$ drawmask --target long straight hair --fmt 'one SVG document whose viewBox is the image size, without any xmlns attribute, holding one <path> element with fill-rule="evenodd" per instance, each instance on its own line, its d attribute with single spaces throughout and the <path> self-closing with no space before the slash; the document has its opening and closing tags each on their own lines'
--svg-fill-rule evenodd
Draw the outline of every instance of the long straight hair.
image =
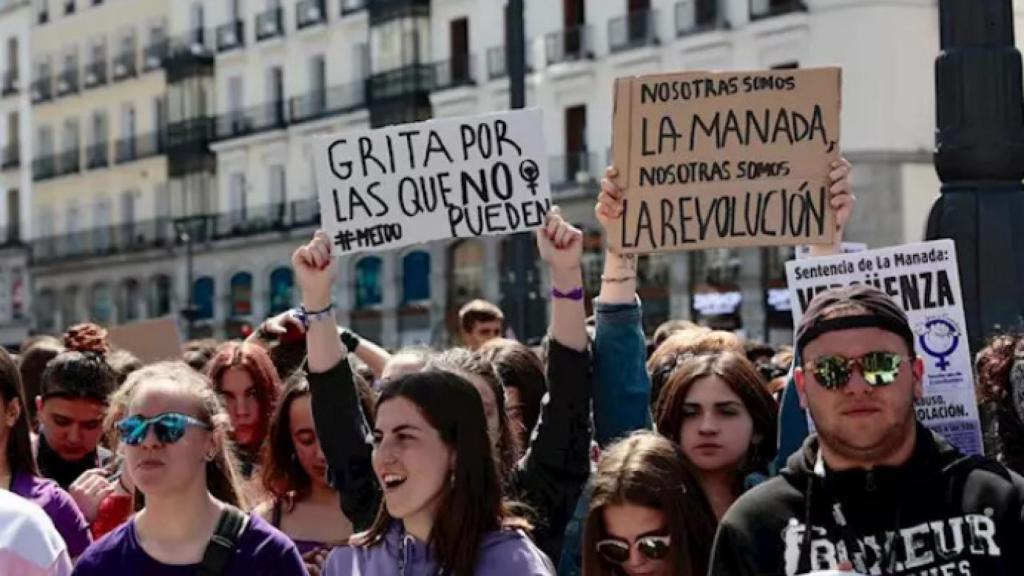
<svg viewBox="0 0 1024 576">
<path fill-rule="evenodd" d="M 125 405 L 130 406 L 132 400 L 147 383 L 152 381 L 173 382 L 194 399 L 197 407 L 197 419 L 211 426 L 211 432 L 217 440 L 217 449 L 214 458 L 205 464 L 206 482 L 210 494 L 222 502 L 247 510 L 247 503 L 242 493 L 238 461 L 234 455 L 229 437 L 230 429 L 230 420 L 222 402 L 208 379 L 180 360 L 154 363 L 134 372 L 128 378 L 124 386 L 129 395 Z"/>
<path fill-rule="evenodd" d="M 386 383 L 377 402 L 378 413 L 383 404 L 395 398 L 404 398 L 415 404 L 429 424 L 437 430 L 442 440 L 456 455 L 452 482 L 442 495 L 428 540 L 439 566 L 453 576 L 471 576 L 474 572 L 483 535 L 503 528 L 528 528 L 527 524 L 512 515 L 502 501 L 502 491 L 496 465 L 484 465 L 494 462 L 481 398 L 475 387 L 462 377 L 445 371 L 429 370 L 402 376 Z M 382 500 L 376 519 L 367 533 L 352 538 L 353 545 L 366 547 L 378 544 L 395 520 L 387 511 L 386 503 Z"/>
<path fill-rule="evenodd" d="M 12 475 L 18 473 L 26 473 L 36 476 L 40 475 L 37 465 L 32 453 L 29 420 L 29 412 L 25 397 L 19 370 L 10 354 L 0 346 L 0 397 L 2 397 L 5 411 L 12 402 L 17 402 L 20 408 L 19 415 L 9 433 L 6 448 L 6 458 Z"/>
<path fill-rule="evenodd" d="M 313 480 L 298 461 L 297 454 L 291 433 L 290 410 L 293 402 L 311 394 L 309 384 L 304 374 L 296 373 L 289 378 L 271 416 L 268 437 L 261 456 L 261 480 L 264 489 L 277 500 L 291 504 L 303 500 L 309 496 L 312 490 Z"/>
</svg>

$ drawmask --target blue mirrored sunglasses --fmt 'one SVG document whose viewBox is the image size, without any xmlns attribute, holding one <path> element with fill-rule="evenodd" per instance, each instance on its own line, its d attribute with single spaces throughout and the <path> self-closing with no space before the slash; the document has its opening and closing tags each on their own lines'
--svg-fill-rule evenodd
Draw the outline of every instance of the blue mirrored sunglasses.
<svg viewBox="0 0 1024 576">
<path fill-rule="evenodd" d="M 187 427 L 192 426 L 210 430 L 212 426 L 193 417 L 185 414 L 174 412 L 167 412 L 148 419 L 135 415 L 124 419 L 115 424 L 125 445 L 136 446 L 142 443 L 148 434 L 148 429 L 152 426 L 158 441 L 165 444 L 171 444 L 180 440 L 184 435 Z"/>
</svg>

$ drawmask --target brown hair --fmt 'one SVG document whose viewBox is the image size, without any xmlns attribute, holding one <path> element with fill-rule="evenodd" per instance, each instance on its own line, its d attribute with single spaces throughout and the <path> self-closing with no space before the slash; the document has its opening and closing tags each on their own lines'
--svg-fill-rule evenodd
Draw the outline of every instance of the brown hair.
<svg viewBox="0 0 1024 576">
<path fill-rule="evenodd" d="M 207 365 L 206 371 L 216 391 L 220 393 L 223 375 L 230 369 L 241 369 L 248 373 L 253 382 L 261 413 L 260 422 L 263 430 L 256 436 L 261 443 L 265 435 L 271 412 L 280 392 L 281 384 L 276 371 L 266 351 L 260 345 L 235 341 L 225 343 L 218 347 L 213 357 Z M 258 448 L 258 446 L 246 448 Z"/>
<path fill-rule="evenodd" d="M 728 350 L 744 354 L 743 345 L 736 336 L 729 332 L 713 331 L 704 327 L 680 330 L 670 336 L 656 349 L 647 361 L 647 369 L 651 379 L 651 401 L 653 410 L 657 411 L 662 389 L 682 358 L 693 355 L 715 353 Z"/>
<path fill-rule="evenodd" d="M 1009 468 L 1019 473 L 1024 473 L 1024 425 L 1015 408 L 1010 375 L 1016 362 L 1024 365 L 1024 336 L 1005 334 L 993 337 L 985 348 L 978 352 L 976 359 L 976 386 L 979 408 L 984 426 L 985 453 L 992 455 Z"/>
<path fill-rule="evenodd" d="M 502 311 L 495 305 L 485 300 L 480 299 L 476 299 L 467 303 L 461 307 L 458 314 L 461 329 L 465 333 L 471 332 L 475 324 L 479 322 L 490 322 L 496 320 L 505 320 Z"/>
<path fill-rule="evenodd" d="M 23 409 L 28 411 L 31 426 L 33 429 L 36 418 L 36 410 L 35 397 L 40 395 L 42 376 L 48 362 L 64 350 L 61 341 L 54 337 L 44 335 L 31 338 L 24 343 L 18 359 L 18 366 L 23 387 L 24 396 L 27 402 Z"/>
<path fill-rule="evenodd" d="M 766 391 L 756 370 L 743 354 L 730 351 L 683 358 L 679 366 L 670 376 L 663 391 L 656 414 L 657 431 L 677 444 L 681 443 L 680 433 L 685 414 L 685 402 L 691 388 L 696 381 L 707 377 L 716 376 L 725 382 L 742 401 L 753 422 L 753 435 L 760 437 L 759 441 L 753 441 L 737 476 L 734 488 L 737 495 L 742 492 L 742 482 L 745 476 L 753 472 L 763 472 L 776 454 L 777 405 L 771 395 Z"/>
<path fill-rule="evenodd" d="M 154 363 L 132 373 L 125 383 L 125 406 L 130 406 L 131 402 L 140 389 L 147 383 L 155 381 L 168 381 L 177 384 L 196 400 L 197 412 L 196 418 L 211 426 L 211 433 L 216 437 L 218 446 L 214 459 L 205 465 L 207 487 L 211 494 L 219 500 L 243 509 L 247 509 L 247 504 L 240 486 L 239 466 L 232 449 L 229 437 L 230 421 L 223 404 L 207 378 L 183 362 L 177 361 Z"/>
<path fill-rule="evenodd" d="M 275 406 L 270 422 L 268 437 L 261 456 L 261 479 L 264 490 L 277 500 L 287 503 L 291 506 L 309 496 L 312 486 L 312 480 L 298 461 L 290 427 L 290 411 L 292 403 L 296 400 L 311 395 L 308 381 L 304 374 L 298 373 L 288 379 L 279 400 Z"/>
<path fill-rule="evenodd" d="M 702 576 L 707 573 L 716 523 L 709 504 L 694 473 L 689 469 L 679 447 L 658 434 L 648 431 L 639 431 L 615 443 L 604 452 L 592 481 L 592 493 L 584 529 L 582 554 L 583 573 L 589 576 L 611 576 L 620 574 L 615 566 L 607 564 L 596 551 L 596 543 L 607 537 L 603 515 L 606 506 L 630 504 L 661 511 L 667 521 L 670 540 L 669 573 L 678 576 Z"/>
<path fill-rule="evenodd" d="M 117 349 L 110 352 L 107 356 L 108 363 L 114 371 L 117 377 L 117 381 L 119 385 L 124 383 L 128 376 L 133 372 L 140 369 L 144 366 L 143 362 L 129 351 L 121 349 Z"/>
<path fill-rule="evenodd" d="M 528 347 L 517 341 L 500 338 L 491 340 L 481 346 L 478 352 L 484 360 L 491 363 L 505 389 L 514 388 L 518 390 L 523 404 L 523 422 L 525 426 L 525 437 L 520 438 L 520 444 L 525 445 L 539 419 L 542 400 L 547 391 L 547 384 L 544 367 L 539 358 Z"/>
<path fill-rule="evenodd" d="M 82 352 L 95 352 L 104 356 L 111 350 L 107 338 L 108 333 L 105 329 L 98 325 L 93 323 L 81 323 L 68 328 L 64 335 L 64 347 L 70 350 L 76 350 Z"/>
<path fill-rule="evenodd" d="M 31 443 L 29 420 L 29 414 L 19 372 L 10 354 L 0 346 L 0 396 L 4 409 L 13 402 L 17 401 L 19 408 L 19 416 L 15 421 L 7 438 L 6 457 L 11 474 L 24 473 L 36 476 L 40 475 L 32 450 Z"/>
<path fill-rule="evenodd" d="M 201 372 L 205 372 L 206 366 L 214 354 L 219 344 L 216 339 L 209 338 L 203 339 L 190 340 L 184 344 L 182 357 L 183 361 L 195 370 Z"/>
</svg>

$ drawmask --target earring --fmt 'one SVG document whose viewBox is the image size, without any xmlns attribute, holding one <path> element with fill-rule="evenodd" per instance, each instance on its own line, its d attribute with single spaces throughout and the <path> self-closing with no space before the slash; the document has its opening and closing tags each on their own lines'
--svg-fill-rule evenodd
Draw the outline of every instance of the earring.
<svg viewBox="0 0 1024 576">
<path fill-rule="evenodd" d="M 453 470 L 450 474 L 449 479 L 449 483 L 450 487 L 454 487 L 455 481 L 455 475 Z"/>
</svg>

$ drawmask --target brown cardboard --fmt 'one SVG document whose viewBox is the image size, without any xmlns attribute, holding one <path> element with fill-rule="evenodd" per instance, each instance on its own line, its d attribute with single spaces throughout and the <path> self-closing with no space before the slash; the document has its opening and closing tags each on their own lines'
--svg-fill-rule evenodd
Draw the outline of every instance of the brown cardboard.
<svg viewBox="0 0 1024 576">
<path fill-rule="evenodd" d="M 139 321 L 109 328 L 108 333 L 108 339 L 114 347 L 129 351 L 145 363 L 149 363 L 164 360 L 173 360 L 180 359 L 182 352 L 182 345 L 177 322 L 172 316 Z"/>
<path fill-rule="evenodd" d="M 609 232 L 609 247 L 620 253 L 637 253 L 733 246 L 772 246 L 831 243 L 835 232 L 834 213 L 829 207 L 828 180 L 831 162 L 839 158 L 841 81 L 840 68 L 716 72 L 698 72 L 618 78 L 615 82 L 612 155 L 627 203 L 620 229 Z M 751 162 L 760 169 L 750 175 Z"/>
</svg>

